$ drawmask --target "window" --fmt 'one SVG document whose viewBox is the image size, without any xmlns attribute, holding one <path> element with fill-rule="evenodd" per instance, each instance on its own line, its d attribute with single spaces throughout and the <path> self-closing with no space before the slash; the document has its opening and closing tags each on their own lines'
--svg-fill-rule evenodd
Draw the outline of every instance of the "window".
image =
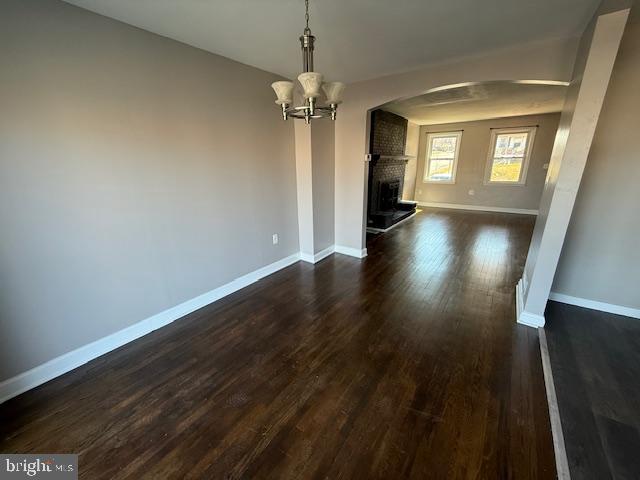
<svg viewBox="0 0 640 480">
<path fill-rule="evenodd" d="M 485 184 L 521 185 L 525 184 L 529 160 L 536 130 L 535 126 L 522 128 L 496 129 L 492 130 L 490 146 L 485 178 Z"/>
<path fill-rule="evenodd" d="M 457 132 L 431 133 L 427 134 L 427 146 L 424 176 L 424 182 L 452 184 L 455 183 L 455 178 L 462 134 L 462 130 Z"/>
</svg>

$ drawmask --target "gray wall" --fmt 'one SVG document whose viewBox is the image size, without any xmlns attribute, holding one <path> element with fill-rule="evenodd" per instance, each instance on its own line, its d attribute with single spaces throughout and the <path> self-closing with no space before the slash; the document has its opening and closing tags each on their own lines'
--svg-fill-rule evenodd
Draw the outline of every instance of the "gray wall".
<svg viewBox="0 0 640 480">
<path fill-rule="evenodd" d="M 421 126 L 420 132 L 415 200 L 421 202 L 431 202 L 494 207 L 529 209 L 536 210 L 540 200 L 546 175 L 543 165 L 549 161 L 559 119 L 559 113 L 542 115 L 526 116 L 442 125 Z M 485 172 L 490 145 L 491 128 L 527 126 L 539 125 L 535 137 L 525 186 L 509 185 L 484 185 Z M 427 183 L 423 183 L 427 141 L 427 133 L 432 132 L 464 130 L 460 147 L 455 185 Z M 475 195 L 470 195 L 468 190 L 474 190 Z"/>
<path fill-rule="evenodd" d="M 313 216 L 314 226 L 313 230 L 314 246 L 314 253 L 317 253 L 329 247 L 334 245 L 334 209 L 335 161 L 334 122 L 324 120 L 314 122 L 311 127 L 305 126 L 307 128 L 312 128 L 312 138 L 311 142 L 312 154 L 312 181 L 313 203 Z"/>
<path fill-rule="evenodd" d="M 53 0 L 3 0 L 0 18 L 0 252 L 0 381 L 217 287 L 247 273 L 298 251 L 294 147 L 292 123 L 282 121 L 269 84 L 278 77 Z M 280 245 L 272 246 L 272 232 L 280 234 Z"/>
<path fill-rule="evenodd" d="M 405 155 L 410 156 L 407 162 L 405 169 L 402 198 L 404 200 L 414 200 L 416 183 L 419 141 L 420 135 L 420 126 L 414 123 L 408 121 L 407 128 L 407 132 L 405 148 Z"/>
<path fill-rule="evenodd" d="M 640 249 L 637 242 L 640 236 L 640 137 L 637 131 L 640 121 L 640 8 L 636 5 L 631 12 L 614 68 L 582 180 L 553 285 L 553 292 L 634 308 L 640 308 Z"/>
</svg>

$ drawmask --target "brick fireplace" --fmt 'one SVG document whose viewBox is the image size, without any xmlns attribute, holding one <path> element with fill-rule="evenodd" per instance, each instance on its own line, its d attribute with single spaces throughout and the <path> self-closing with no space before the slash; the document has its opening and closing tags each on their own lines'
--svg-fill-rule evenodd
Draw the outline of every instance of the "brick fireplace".
<svg viewBox="0 0 640 480">
<path fill-rule="evenodd" d="M 370 144 L 371 160 L 369 165 L 368 186 L 368 217 L 367 226 L 374 229 L 385 230 L 415 212 L 416 202 L 403 202 L 401 198 L 407 159 L 405 152 L 407 122 L 405 118 L 383 110 L 376 110 L 371 113 L 371 125 Z"/>
</svg>

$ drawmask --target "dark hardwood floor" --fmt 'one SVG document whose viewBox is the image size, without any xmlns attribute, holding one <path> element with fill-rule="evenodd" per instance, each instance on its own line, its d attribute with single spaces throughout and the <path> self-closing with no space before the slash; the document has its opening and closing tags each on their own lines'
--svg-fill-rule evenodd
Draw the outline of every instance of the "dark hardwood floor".
<svg viewBox="0 0 640 480">
<path fill-rule="evenodd" d="M 369 238 L 367 259 L 361 260 L 336 254 L 313 266 L 301 262 L 0 406 L 2 452 L 80 453 L 80 477 L 87 479 L 159 478 L 326 479 L 330 478 L 503 479 L 555 478 L 553 448 L 536 330 L 515 324 L 514 287 L 521 274 L 534 222 L 534 217 L 428 209 L 385 235 Z"/>
<path fill-rule="evenodd" d="M 545 329 L 570 471 L 572 480 L 640 479 L 640 320 L 549 301 L 546 313 L 547 325 Z"/>
</svg>

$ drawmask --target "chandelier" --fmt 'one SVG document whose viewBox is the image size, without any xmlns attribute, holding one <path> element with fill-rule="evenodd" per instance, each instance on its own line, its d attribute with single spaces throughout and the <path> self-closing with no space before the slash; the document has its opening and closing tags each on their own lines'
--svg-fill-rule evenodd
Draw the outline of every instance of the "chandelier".
<svg viewBox="0 0 640 480">
<path fill-rule="evenodd" d="M 313 119 L 329 117 L 335 121 L 338 106 L 342 101 L 342 96 L 345 86 L 342 82 L 323 82 L 323 74 L 314 71 L 313 55 L 315 38 L 309 28 L 309 0 L 305 0 L 305 14 L 306 26 L 300 39 L 302 51 L 303 71 L 298 77 L 298 81 L 302 88 L 304 100 L 303 104 L 299 106 L 293 106 L 293 97 L 294 83 L 290 81 L 278 81 L 271 84 L 278 98 L 275 103 L 281 105 L 283 119 L 286 120 L 290 117 L 304 119 L 307 125 Z M 320 96 L 321 89 L 324 93 L 326 98 L 326 105 L 318 105 L 317 100 Z"/>
</svg>

